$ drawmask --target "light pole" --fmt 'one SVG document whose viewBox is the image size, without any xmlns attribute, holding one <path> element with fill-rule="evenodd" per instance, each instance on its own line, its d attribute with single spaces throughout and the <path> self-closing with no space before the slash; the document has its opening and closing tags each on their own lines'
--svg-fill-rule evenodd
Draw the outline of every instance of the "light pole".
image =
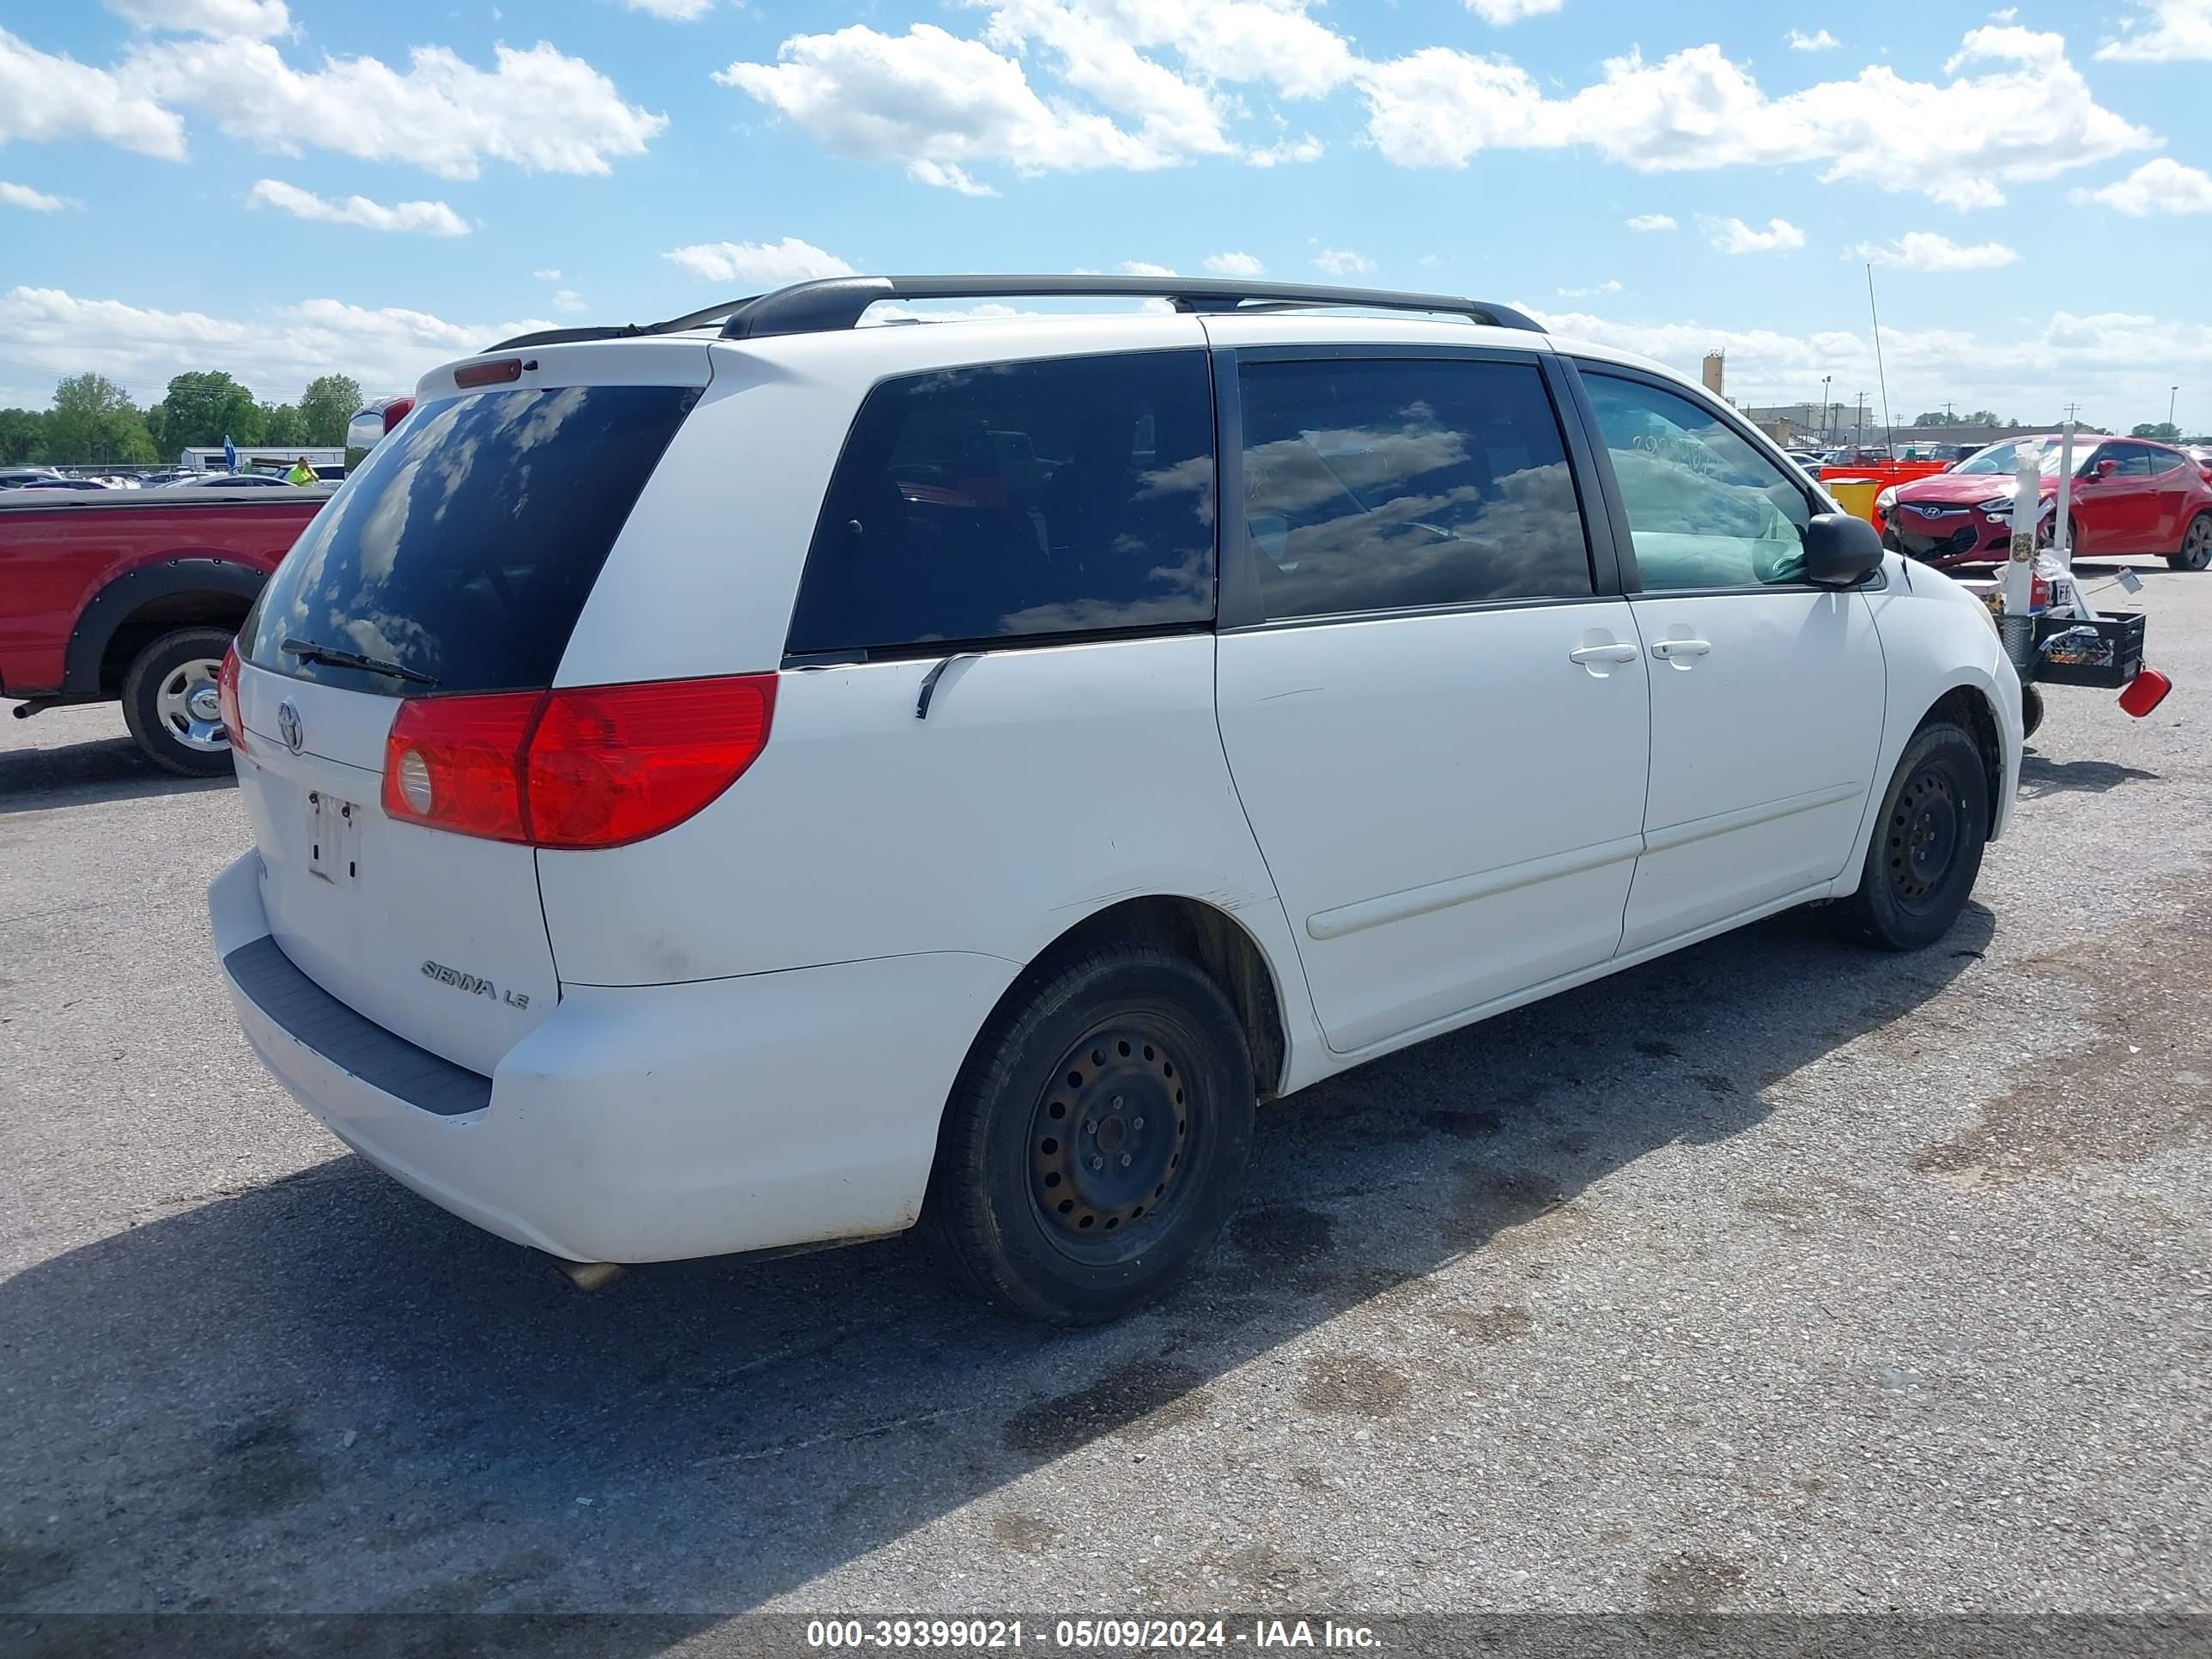
<svg viewBox="0 0 2212 1659">
<path fill-rule="evenodd" d="M 2178 396 L 2178 385 L 2170 388 L 2169 411 L 2167 427 L 2178 438 L 2179 430 L 2174 425 L 2175 400 Z"/>
<path fill-rule="evenodd" d="M 1829 419 L 1830 399 L 1829 392 L 1832 376 L 1824 375 L 1821 420 L 1822 441 L 1824 445 L 1833 443 Z"/>
</svg>

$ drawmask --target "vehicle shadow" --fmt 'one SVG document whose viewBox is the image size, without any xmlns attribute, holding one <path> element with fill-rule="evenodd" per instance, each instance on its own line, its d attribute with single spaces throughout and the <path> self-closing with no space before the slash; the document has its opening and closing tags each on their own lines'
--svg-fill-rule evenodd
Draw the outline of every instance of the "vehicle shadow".
<svg viewBox="0 0 2212 1659">
<path fill-rule="evenodd" d="M 623 1611 L 713 1618 L 758 1607 L 1069 1455 L 1109 1442 L 1135 1455 L 1170 1428 L 1235 1455 L 1216 1379 L 1326 1325 L 1338 1385 L 1404 1387 L 1372 1337 L 1388 1318 L 1429 1318 L 1465 1335 L 1468 1362 L 1511 1371 L 1513 1349 L 1483 1346 L 1478 1308 L 1431 1272 L 1473 1251 L 1537 1273 L 1609 1224 L 1594 1187 L 1654 1150 L 1713 1148 L 1768 1117 L 1767 1091 L 1812 1061 L 1917 1009 L 1981 957 L 1994 927 L 1978 905 L 1938 946 L 1903 958 L 1846 949 L 1808 912 L 1782 917 L 1363 1067 L 1262 1114 L 1245 1206 L 1201 1277 L 1162 1305 L 1107 1329 L 1057 1334 L 1004 1321 L 942 1288 L 904 1240 L 772 1261 L 725 1261 L 638 1269 L 593 1297 L 577 1294 L 543 1261 L 444 1215 L 349 1156 L 138 1224 L 33 1267 L 0 1286 L 0 1372 L 12 1378 L 0 1454 L 15 1501 L 0 1508 L 0 1608 L 63 1612 Z M 977 1549 L 1045 1555 L 1060 1530 L 1030 1496 L 983 1517 Z M 642 1621 L 629 1651 L 653 1652 L 672 1639 L 667 1625 Z M 1273 1593 L 1231 1577 L 1223 1603 L 1255 1606 Z M 623 1650 L 620 1624 L 593 1627 L 592 1652 Z"/>
<path fill-rule="evenodd" d="M 2030 799 L 2065 793 L 2102 793 L 2130 783 L 2158 781 L 2163 775 L 2113 762 L 2089 759 L 2057 762 L 2032 752 L 2023 755 L 2019 779 L 2021 798 Z"/>
<path fill-rule="evenodd" d="M 46 747 L 0 749 L 0 815 L 101 801 L 191 793 L 234 787 L 235 778 L 228 774 L 210 778 L 185 778 L 162 770 L 145 757 L 128 737 Z"/>
</svg>

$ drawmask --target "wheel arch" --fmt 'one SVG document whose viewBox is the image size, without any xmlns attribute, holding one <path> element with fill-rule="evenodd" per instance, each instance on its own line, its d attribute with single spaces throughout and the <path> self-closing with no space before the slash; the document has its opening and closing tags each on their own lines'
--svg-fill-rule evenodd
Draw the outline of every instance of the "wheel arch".
<svg viewBox="0 0 2212 1659">
<path fill-rule="evenodd" d="M 63 691 L 72 701 L 108 700 L 119 696 L 131 661 L 153 640 L 176 629 L 192 626 L 236 628 L 243 621 L 269 573 L 231 558 L 179 554 L 126 571 L 105 585 L 80 611 L 66 649 Z"/>
<path fill-rule="evenodd" d="M 1237 916 L 1216 905 L 1188 896 L 1154 894 L 1120 899 L 1104 905 L 1065 929 L 1035 955 L 1000 997 L 977 1032 L 978 1043 L 1009 1008 L 1015 1006 L 1066 960 L 1085 951 L 1118 943 L 1148 945 L 1182 957 L 1212 978 L 1227 997 L 1248 1038 L 1259 1098 L 1266 1100 L 1281 1092 L 1289 1069 L 1291 1037 L 1281 979 L 1258 939 Z"/>
</svg>

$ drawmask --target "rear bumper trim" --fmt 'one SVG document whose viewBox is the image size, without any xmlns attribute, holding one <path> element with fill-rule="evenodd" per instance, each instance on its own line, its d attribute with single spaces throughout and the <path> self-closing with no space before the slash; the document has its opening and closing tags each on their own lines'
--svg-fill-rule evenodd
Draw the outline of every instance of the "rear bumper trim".
<svg viewBox="0 0 2212 1659">
<path fill-rule="evenodd" d="M 438 1056 L 379 1026 L 318 986 L 286 957 L 272 936 L 263 935 L 228 952 L 223 963 L 238 990 L 280 1029 L 336 1066 L 379 1090 L 422 1110 L 442 1117 L 458 1117 L 489 1108 L 494 1080 Z"/>
</svg>

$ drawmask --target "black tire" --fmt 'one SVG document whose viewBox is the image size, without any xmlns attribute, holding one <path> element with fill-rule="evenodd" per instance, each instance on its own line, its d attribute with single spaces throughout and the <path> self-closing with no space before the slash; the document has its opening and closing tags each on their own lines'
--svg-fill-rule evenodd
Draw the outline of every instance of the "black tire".
<svg viewBox="0 0 2212 1659">
<path fill-rule="evenodd" d="M 1154 947 L 1118 945 L 1093 950 L 1052 970 L 1025 1000 L 1003 1011 L 977 1040 L 949 1099 L 922 1223 L 954 1279 L 1001 1309 L 1039 1322 L 1074 1326 L 1115 1319 L 1162 1294 L 1188 1275 L 1211 1248 L 1232 1206 L 1249 1149 L 1255 1102 L 1251 1058 L 1243 1030 L 1218 985 L 1188 960 Z"/>
<path fill-rule="evenodd" d="M 204 672 L 204 664 L 219 662 L 233 641 L 235 631 L 216 627 L 183 628 L 162 635 L 140 651 L 125 675 L 120 697 L 126 726 L 141 751 L 163 769 L 182 775 L 199 777 L 228 775 L 234 769 L 230 746 L 217 724 L 210 734 L 203 705 L 212 694 L 212 677 Z"/>
<path fill-rule="evenodd" d="M 2179 550 L 2167 556 L 2166 562 L 2172 569 L 2200 572 L 2212 567 L 2212 511 L 2197 514 L 2186 527 Z"/>
<path fill-rule="evenodd" d="M 2039 688 L 2031 684 L 2021 687 L 2021 701 L 2024 738 L 2032 737 L 2042 723 L 2045 713 L 2045 700 Z"/>
<path fill-rule="evenodd" d="M 1837 922 L 1846 936 L 1875 948 L 1902 951 L 1925 948 L 1948 933 L 1970 896 L 1980 867 L 1990 820 L 1988 781 L 1980 751 L 1969 732 L 1944 720 L 1926 725 L 1911 739 L 1885 792 L 1857 891 L 1833 908 Z"/>
</svg>

